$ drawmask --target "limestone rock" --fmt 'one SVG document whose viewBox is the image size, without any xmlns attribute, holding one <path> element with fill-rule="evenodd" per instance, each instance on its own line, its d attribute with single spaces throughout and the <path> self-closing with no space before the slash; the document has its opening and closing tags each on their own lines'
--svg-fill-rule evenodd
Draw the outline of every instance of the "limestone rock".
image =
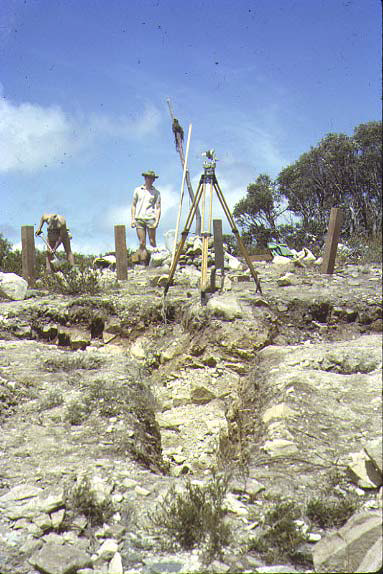
<svg viewBox="0 0 383 574">
<path fill-rule="evenodd" d="M 71 330 L 70 335 L 70 346 L 72 350 L 84 350 L 90 343 L 90 334 L 81 331 L 76 329 L 77 330 Z"/>
<path fill-rule="evenodd" d="M 98 269 L 104 269 L 108 268 L 112 270 L 115 270 L 116 266 L 116 259 L 115 255 L 104 255 L 104 256 L 96 258 L 93 261 L 93 266 Z"/>
<path fill-rule="evenodd" d="M 249 513 L 247 506 L 237 499 L 236 496 L 231 493 L 228 493 L 225 498 L 224 503 L 225 508 L 230 512 L 239 516 L 247 517 Z"/>
<path fill-rule="evenodd" d="M 52 523 L 51 519 L 48 514 L 39 514 L 33 518 L 33 522 L 44 532 L 51 529 L 52 527 Z"/>
<path fill-rule="evenodd" d="M 277 284 L 280 286 L 289 286 L 294 285 L 298 282 L 294 274 L 290 272 L 287 272 L 286 274 L 281 277 L 277 279 Z"/>
<path fill-rule="evenodd" d="M 155 267 L 159 267 L 165 264 L 170 262 L 171 257 L 168 250 L 164 249 L 165 250 L 153 251 L 152 250 L 151 255 L 149 265 L 150 268 Z"/>
<path fill-rule="evenodd" d="M 26 280 L 14 273 L 8 273 L 0 272 L 0 295 L 8 299 L 15 300 L 24 300 L 27 291 L 28 285 Z"/>
<path fill-rule="evenodd" d="M 147 341 L 145 337 L 140 337 L 131 345 L 130 349 L 130 353 L 134 358 L 139 360 L 143 360 L 146 358 L 147 354 L 145 347 L 145 343 L 147 343 Z"/>
<path fill-rule="evenodd" d="M 232 271 L 238 271 L 242 269 L 242 263 L 237 258 L 233 256 L 228 253 L 225 253 L 224 257 L 225 261 L 225 268 L 226 268 Z"/>
<path fill-rule="evenodd" d="M 278 255 L 273 256 L 272 264 L 275 266 L 288 268 L 293 269 L 294 267 L 292 260 L 287 257 L 282 256 Z"/>
<path fill-rule="evenodd" d="M 316 260 L 316 258 L 313 254 L 309 249 L 304 247 L 301 251 L 296 253 L 296 259 L 305 263 L 313 264 Z"/>
<path fill-rule="evenodd" d="M 65 515 L 65 509 L 61 509 L 57 511 L 52 513 L 51 516 L 52 527 L 55 529 L 58 529 L 62 523 L 64 519 Z"/>
<path fill-rule="evenodd" d="M 261 449 L 267 452 L 271 457 L 286 456 L 291 456 L 298 453 L 298 447 L 294 442 L 284 439 L 276 438 L 278 439 L 270 440 L 266 441 Z"/>
<path fill-rule="evenodd" d="M 355 572 L 362 573 L 375 573 L 381 571 L 383 567 L 382 554 L 383 540 L 381 535 L 369 550 L 360 563 Z"/>
<path fill-rule="evenodd" d="M 381 512 L 364 512 L 353 515 L 345 525 L 337 531 L 326 536 L 316 544 L 313 550 L 313 559 L 316 572 L 361 572 L 358 568 L 361 562 L 361 558 L 366 556 L 371 548 L 382 535 L 382 517 Z"/>
<path fill-rule="evenodd" d="M 207 307 L 214 315 L 230 321 L 234 319 L 242 317 L 243 313 L 240 305 L 236 299 L 228 297 L 222 296 L 216 296 L 208 300 Z"/>
<path fill-rule="evenodd" d="M 263 422 L 266 424 L 273 419 L 282 419 L 294 416 L 295 412 L 289 407 L 284 403 L 277 404 L 279 405 L 274 405 L 265 411 L 262 417 Z"/>
<path fill-rule="evenodd" d="M 17 520 L 21 518 L 32 518 L 42 513 L 49 514 L 64 505 L 64 493 L 62 488 L 58 488 L 58 489 L 50 491 L 47 496 L 43 496 L 44 493 L 27 501 L 23 504 L 11 504 L 6 506 L 4 513 L 10 520 Z"/>
<path fill-rule="evenodd" d="M 372 461 L 375 465 L 378 471 L 382 474 L 383 472 L 383 452 L 382 437 L 369 441 L 365 446 L 364 449 L 368 456 Z"/>
<path fill-rule="evenodd" d="M 122 561 L 121 555 L 117 552 L 116 552 L 113 557 L 109 564 L 108 569 L 108 574 L 123 574 L 123 570 Z"/>
<path fill-rule="evenodd" d="M 118 550 L 118 542 L 114 539 L 106 539 L 100 547 L 97 552 L 97 555 L 104 560 L 108 560 L 111 559 Z"/>
<path fill-rule="evenodd" d="M 31 485 L 21 484 L 14 487 L 9 491 L 5 494 L 0 497 L 0 505 L 11 502 L 24 500 L 30 498 L 36 497 L 43 492 L 42 488 Z"/>
<path fill-rule="evenodd" d="M 348 465 L 349 470 L 359 486 L 362 488 L 375 488 L 382 485 L 382 475 L 376 468 L 370 457 L 364 452 L 359 452 L 357 453 L 351 453 L 351 461 Z"/>
<path fill-rule="evenodd" d="M 71 574 L 76 572 L 80 569 L 90 566 L 92 564 L 90 556 L 84 552 L 70 545 L 60 545 L 52 543 L 47 543 L 34 555 L 32 557 L 29 561 L 36 569 L 45 574 Z"/>
<path fill-rule="evenodd" d="M 290 565 L 286 565 L 278 564 L 279 565 L 261 566 L 257 567 L 256 570 L 257 573 L 268 574 L 293 574 L 294 572 L 298 572 L 295 568 Z"/>
<path fill-rule="evenodd" d="M 190 394 L 191 401 L 196 404 L 205 404 L 216 398 L 213 392 L 210 391 L 210 390 L 203 386 L 197 386 L 193 388 L 192 387 Z"/>
</svg>

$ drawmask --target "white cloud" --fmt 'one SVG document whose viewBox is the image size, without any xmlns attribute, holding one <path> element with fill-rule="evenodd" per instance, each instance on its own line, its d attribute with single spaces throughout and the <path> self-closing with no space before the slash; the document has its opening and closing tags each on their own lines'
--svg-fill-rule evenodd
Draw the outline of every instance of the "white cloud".
<svg viewBox="0 0 383 574">
<path fill-rule="evenodd" d="M 4 99 L 0 99 L 0 171 L 23 170 L 30 171 L 55 162 L 64 154 L 72 151 L 76 143 L 76 128 L 59 107 L 52 106 L 47 108 L 37 105 L 26 103 L 18 105 L 13 104 Z"/>
<path fill-rule="evenodd" d="M 95 115 L 90 118 L 90 128 L 99 134 L 103 134 L 114 137 L 129 138 L 141 138 L 156 132 L 159 126 L 161 118 L 160 112 L 154 105 L 147 103 L 142 113 L 138 115 L 113 117 L 105 115 Z"/>
<path fill-rule="evenodd" d="M 98 140 L 111 137 L 136 140 L 153 134 L 157 131 L 160 121 L 160 111 L 148 102 L 142 111 L 129 116 L 96 115 L 81 119 L 72 117 L 67 114 L 58 106 L 45 107 L 35 104 L 28 103 L 14 104 L 4 98 L 0 98 L 0 172 L 17 171 L 34 171 L 44 167 L 51 166 L 74 153 L 92 146 Z"/>
</svg>

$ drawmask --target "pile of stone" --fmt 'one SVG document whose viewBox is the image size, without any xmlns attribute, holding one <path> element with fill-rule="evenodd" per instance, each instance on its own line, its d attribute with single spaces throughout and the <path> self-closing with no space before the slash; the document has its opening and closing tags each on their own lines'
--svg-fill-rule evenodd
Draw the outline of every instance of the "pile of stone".
<svg viewBox="0 0 383 574">
<path fill-rule="evenodd" d="M 192 267 L 200 270 L 202 263 L 202 239 L 198 236 L 192 236 L 186 240 L 183 252 L 178 259 L 177 265 L 179 268 Z M 151 267 L 170 266 L 172 255 L 167 249 L 152 252 L 149 266 Z M 224 245 L 224 254 L 225 270 L 234 271 L 239 271 L 244 269 L 247 267 L 238 259 L 230 255 Z M 209 237 L 208 260 L 208 267 L 212 267 L 215 262 L 214 243 L 214 239 Z"/>
</svg>

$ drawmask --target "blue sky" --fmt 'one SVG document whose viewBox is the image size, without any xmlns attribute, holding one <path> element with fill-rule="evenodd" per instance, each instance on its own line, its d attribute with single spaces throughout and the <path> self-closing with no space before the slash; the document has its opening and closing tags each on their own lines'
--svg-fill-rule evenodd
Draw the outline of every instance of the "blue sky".
<svg viewBox="0 0 383 574">
<path fill-rule="evenodd" d="M 114 224 L 127 224 L 127 246 L 137 247 L 135 232 L 130 227 L 130 206 L 133 189 L 143 181 L 141 172 L 153 168 L 160 176 L 156 184 L 162 195 L 163 212 L 158 232 L 158 244 L 163 244 L 163 233 L 175 227 L 182 176 L 180 161 L 174 145 L 167 99 L 172 101 L 175 114 L 187 134 L 189 123 L 193 124 L 188 167 L 195 190 L 204 167 L 201 153 L 213 147 L 217 152 L 217 179 L 231 209 L 246 192 L 247 186 L 262 172 L 274 177 L 329 132 L 352 134 L 356 124 L 381 119 L 381 3 L 377 0 L 151 0 L 0 0 L 0 231 L 16 245 L 20 243 L 20 226 L 38 223 L 42 212 L 58 212 L 66 217 L 73 236 L 74 251 L 99 254 L 114 249 Z M 216 198 L 214 216 L 225 218 Z M 190 208 L 186 189 L 182 218 Z"/>
</svg>

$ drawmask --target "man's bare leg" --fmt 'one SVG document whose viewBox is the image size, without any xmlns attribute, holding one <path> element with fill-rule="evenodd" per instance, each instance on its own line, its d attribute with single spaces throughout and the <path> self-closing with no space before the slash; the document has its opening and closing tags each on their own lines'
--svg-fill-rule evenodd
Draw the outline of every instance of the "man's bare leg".
<svg viewBox="0 0 383 574">
<path fill-rule="evenodd" d="M 156 246 L 156 228 L 148 228 L 148 233 L 150 244 L 154 249 Z"/>
<path fill-rule="evenodd" d="M 66 237 L 63 241 L 63 243 L 67 259 L 71 266 L 74 266 L 75 262 L 74 263 L 74 258 L 73 254 L 71 250 L 70 240 L 69 237 Z"/>
<path fill-rule="evenodd" d="M 46 256 L 46 269 L 48 273 L 52 273 L 52 268 L 51 264 L 53 257 L 50 251 L 47 251 Z"/>
<path fill-rule="evenodd" d="M 146 261 L 148 254 L 146 248 L 146 229 L 141 227 L 137 227 L 136 229 L 137 235 L 139 242 L 139 247 L 138 251 L 140 256 L 140 260 L 142 261 Z"/>
</svg>

